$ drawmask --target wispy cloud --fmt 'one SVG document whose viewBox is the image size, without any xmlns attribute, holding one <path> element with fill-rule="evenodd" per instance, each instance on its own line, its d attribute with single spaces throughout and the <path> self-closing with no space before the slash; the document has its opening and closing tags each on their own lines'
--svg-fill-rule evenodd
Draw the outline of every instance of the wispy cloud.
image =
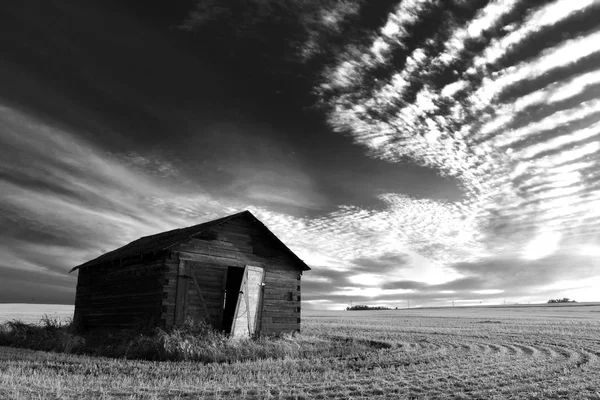
<svg viewBox="0 0 600 400">
<path fill-rule="evenodd" d="M 138 168 L 143 172 L 165 178 L 168 177 L 174 177 L 180 175 L 179 169 L 170 160 L 166 160 L 159 154 L 154 154 L 150 157 L 143 156 L 135 152 L 130 151 L 125 153 L 114 155 L 118 158 L 126 165 Z"/>
<path fill-rule="evenodd" d="M 201 193 L 192 199 L 175 195 L 167 188 L 157 183 L 153 174 L 135 168 L 71 134 L 15 109 L 4 106 L 0 108 L 0 121 L 2 133 L 0 137 L 0 153 L 4 162 L 0 164 L 0 217 L 3 221 L 2 245 L 0 249 L 4 260 L 1 269 L 16 274 L 34 271 L 42 276 L 62 276 L 73 266 L 126 243 L 140 236 L 191 224 L 186 211 L 194 204 L 202 204 L 195 216 L 200 219 L 222 212 L 224 205 Z M 61 301 L 70 301 L 65 295 L 72 295 L 74 288 L 71 277 L 58 280 L 65 285 Z M 155 199 L 167 199 L 166 203 Z"/>
</svg>

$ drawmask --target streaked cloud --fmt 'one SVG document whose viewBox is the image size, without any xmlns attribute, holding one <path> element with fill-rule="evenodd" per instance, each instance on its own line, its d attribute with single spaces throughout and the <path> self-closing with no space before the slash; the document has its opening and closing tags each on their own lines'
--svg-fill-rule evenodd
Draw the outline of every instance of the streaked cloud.
<svg viewBox="0 0 600 400">
<path fill-rule="evenodd" d="M 568 0 L 559 0 L 542 7 L 531 13 L 529 17 L 524 21 L 518 29 L 514 29 L 507 35 L 501 38 L 494 39 L 485 50 L 483 56 L 474 60 L 475 67 L 496 62 L 502 55 L 511 50 L 531 35 L 539 32 L 546 28 L 550 28 L 555 24 L 577 13 L 586 12 L 586 8 L 599 4 L 597 0 L 583 0 L 576 2 Z"/>
</svg>

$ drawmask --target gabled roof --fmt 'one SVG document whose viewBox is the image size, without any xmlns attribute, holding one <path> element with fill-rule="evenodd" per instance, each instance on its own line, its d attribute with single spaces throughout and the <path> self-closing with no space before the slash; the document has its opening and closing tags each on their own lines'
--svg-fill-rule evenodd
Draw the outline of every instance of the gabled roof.
<svg viewBox="0 0 600 400">
<path fill-rule="evenodd" d="M 185 228 L 176 229 L 153 235 L 143 237 L 115 250 L 104 254 L 94 259 L 73 268 L 70 273 L 80 268 L 107 262 L 115 261 L 131 257 L 155 253 L 171 249 L 187 241 L 203 232 L 236 218 L 245 217 L 250 217 L 264 227 L 266 231 L 284 251 L 290 255 L 300 266 L 302 270 L 309 270 L 311 269 L 282 242 L 259 220 L 248 210 L 221 218 Z"/>
</svg>

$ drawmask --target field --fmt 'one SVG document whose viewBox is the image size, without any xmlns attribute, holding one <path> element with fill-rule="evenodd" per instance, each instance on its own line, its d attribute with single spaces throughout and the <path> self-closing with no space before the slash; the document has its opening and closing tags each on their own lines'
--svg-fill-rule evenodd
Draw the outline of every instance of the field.
<svg viewBox="0 0 600 400">
<path fill-rule="evenodd" d="M 45 315 L 64 321 L 71 319 L 73 315 L 74 307 L 73 305 L 56 305 L 34 304 L 0 304 L 0 324 L 7 321 L 14 320 L 18 320 L 29 323 L 35 323 L 39 322 L 41 317 Z"/>
<path fill-rule="evenodd" d="M 423 309 L 376 311 L 303 312 L 303 336 L 308 341 L 327 341 L 338 349 L 325 355 L 299 351 L 286 358 L 230 363 L 156 362 L 88 357 L 0 347 L 0 399 L 56 399 L 97 398 L 107 399 L 278 398 L 301 399 L 305 398 L 478 399 L 600 399 L 600 304 L 561 306 L 521 306 Z M 290 346 L 300 346 L 299 342 L 290 337 Z"/>
</svg>

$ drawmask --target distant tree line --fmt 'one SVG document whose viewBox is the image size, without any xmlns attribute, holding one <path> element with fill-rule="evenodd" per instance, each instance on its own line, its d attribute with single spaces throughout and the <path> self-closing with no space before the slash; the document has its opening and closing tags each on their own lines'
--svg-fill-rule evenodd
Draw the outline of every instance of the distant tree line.
<svg viewBox="0 0 600 400">
<path fill-rule="evenodd" d="M 568 298 L 565 298 L 561 299 L 551 299 L 546 303 L 576 303 L 576 301 L 575 300 L 571 300 Z"/>
<path fill-rule="evenodd" d="M 346 310 L 352 310 L 350 311 L 359 310 L 389 310 L 392 308 L 382 306 L 370 307 L 372 306 L 362 305 L 354 305 L 356 306 L 347 307 Z"/>
</svg>

